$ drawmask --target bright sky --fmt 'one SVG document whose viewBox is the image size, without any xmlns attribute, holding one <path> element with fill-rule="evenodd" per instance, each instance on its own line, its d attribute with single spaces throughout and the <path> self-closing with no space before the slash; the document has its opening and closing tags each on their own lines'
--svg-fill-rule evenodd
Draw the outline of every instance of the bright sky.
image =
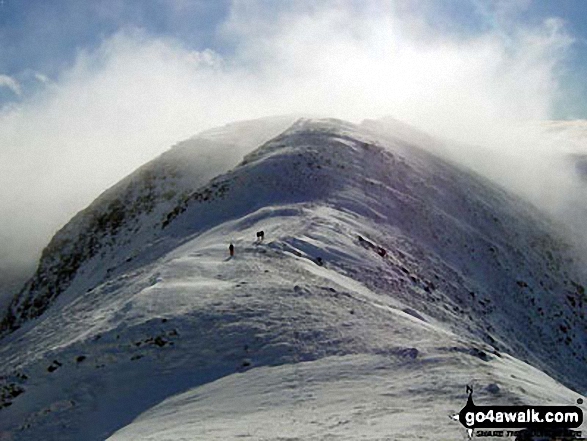
<svg viewBox="0 0 587 441">
<path fill-rule="evenodd" d="M 286 113 L 311 113 L 353 120 L 390 115 L 428 131 L 465 142 L 514 148 L 500 137 L 510 125 L 532 121 L 587 118 L 587 1 L 581 0 L 373 0 L 277 1 L 233 0 L 0 0 L 0 233 L 0 249 L 22 249 L 25 241 L 36 251 L 56 229 L 108 187 L 173 144 L 204 129 L 236 120 Z"/>
<path fill-rule="evenodd" d="M 253 9 L 260 15 L 252 21 L 261 20 L 265 26 L 274 17 L 292 14 L 298 16 L 305 13 L 310 17 L 321 7 L 309 7 L 314 2 L 300 1 L 231 2 L 226 0 L 97 0 L 89 2 L 73 0 L 4 0 L 0 2 L 0 104 L 20 103 L 41 92 L 54 82 L 59 83 L 71 68 L 75 67 L 82 53 L 93 55 L 106 42 L 122 31 L 140 30 L 145 39 L 172 39 L 172 43 L 190 51 L 211 50 L 229 62 L 238 57 L 239 43 L 232 32 L 226 33 L 226 25 L 240 18 L 248 19 Z M 322 3 L 332 9 L 347 10 L 361 10 L 358 15 L 370 10 L 379 17 L 386 14 L 411 21 L 418 20 L 417 26 L 427 27 L 438 39 L 449 38 L 465 41 L 489 34 L 497 35 L 512 44 L 516 44 L 516 32 L 523 28 L 541 27 L 548 20 L 557 19 L 558 31 L 573 40 L 565 48 L 558 74 L 562 96 L 557 99 L 551 117 L 562 119 L 587 117 L 585 78 L 587 73 L 587 3 L 583 0 L 402 0 L 394 2 L 335 1 Z"/>
</svg>

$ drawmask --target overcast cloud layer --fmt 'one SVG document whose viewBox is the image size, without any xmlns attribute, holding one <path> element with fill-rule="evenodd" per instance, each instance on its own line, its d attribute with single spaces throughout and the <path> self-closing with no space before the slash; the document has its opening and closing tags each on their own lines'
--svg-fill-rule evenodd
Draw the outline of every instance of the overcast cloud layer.
<svg viewBox="0 0 587 441">
<path fill-rule="evenodd" d="M 533 26 L 517 27 L 515 18 L 528 2 L 495 2 L 494 24 L 487 31 L 468 36 L 441 32 L 424 20 L 422 12 L 431 2 L 411 2 L 398 9 L 386 2 L 323 2 L 316 6 L 277 2 L 261 3 L 235 1 L 226 20 L 218 27 L 217 36 L 228 50 L 221 54 L 209 49 L 194 51 L 178 40 L 152 36 L 140 29 L 123 27 L 94 49 L 80 50 L 73 65 L 51 80 L 37 71 L 30 76 L 44 86 L 17 104 L 3 108 L 0 118 L 0 176 L 1 267 L 9 261 L 29 262 L 56 230 L 109 186 L 173 144 L 204 129 L 236 120 L 286 113 L 313 113 L 355 121 L 390 115 L 433 134 L 465 143 L 477 144 L 523 159 L 525 172 L 512 177 L 506 161 L 491 166 L 479 164 L 479 169 L 516 187 L 540 199 L 540 175 L 548 165 L 552 144 L 539 137 L 539 131 L 520 130 L 526 123 L 551 119 L 555 101 L 560 100 L 560 80 L 573 39 L 556 17 Z M 19 95 L 21 87 L 13 78 L 0 74 L 0 88 Z M 558 139 L 557 148 L 578 148 Z M 547 197 L 554 206 L 559 193 Z"/>
</svg>

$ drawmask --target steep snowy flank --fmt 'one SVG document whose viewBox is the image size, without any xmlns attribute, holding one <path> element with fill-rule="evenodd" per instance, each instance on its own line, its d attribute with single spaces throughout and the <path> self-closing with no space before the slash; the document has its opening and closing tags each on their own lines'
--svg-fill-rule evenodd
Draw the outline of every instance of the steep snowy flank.
<svg viewBox="0 0 587 441">
<path fill-rule="evenodd" d="M 586 298 L 583 279 L 570 247 L 558 234 L 557 227 L 530 206 L 487 181 L 438 158 L 417 146 L 424 138 L 370 123 L 360 126 L 332 119 L 303 119 L 247 155 L 239 165 L 216 176 L 190 172 L 200 158 L 180 159 L 178 147 L 128 178 L 79 215 L 57 235 L 43 257 L 37 274 L 14 303 L 5 329 L 13 330 L 0 341 L 0 439 L 119 440 L 142 439 L 359 439 L 458 439 L 465 434 L 449 416 L 465 404 L 464 385 L 474 384 L 480 401 L 489 404 L 572 404 L 587 391 Z M 212 148 L 228 138 L 207 139 Z M 256 241 L 256 231 L 265 231 L 265 241 Z M 229 258 L 227 246 L 235 244 L 235 257 Z"/>
<path fill-rule="evenodd" d="M 350 225 L 347 234 L 357 241 L 359 236 L 376 239 L 355 242 L 368 249 L 380 246 L 390 251 L 383 261 L 390 266 L 376 269 L 370 289 L 396 290 L 395 296 L 461 330 L 467 329 L 474 335 L 495 346 L 508 350 L 554 373 L 568 372 L 568 381 L 585 389 L 586 380 L 575 375 L 584 372 L 586 348 L 584 288 L 567 245 L 557 234 L 555 228 L 530 206 L 490 184 L 411 146 L 396 144 L 379 145 L 377 132 L 369 132 L 339 121 L 300 121 L 289 130 L 246 157 L 241 166 L 232 173 L 213 180 L 209 186 L 196 192 L 167 216 L 164 226 L 185 210 L 190 212 L 178 219 L 179 236 L 200 231 L 217 222 L 243 216 L 267 205 L 290 203 L 317 204 L 359 217 L 361 224 L 373 228 L 369 232 Z M 346 262 L 338 251 L 335 265 L 344 273 L 360 281 L 366 270 L 361 260 Z M 321 256 L 329 262 L 331 255 Z"/>
<path fill-rule="evenodd" d="M 90 273 L 101 271 L 101 266 L 108 265 L 106 272 L 111 271 L 119 262 L 110 262 L 111 254 L 117 254 L 132 241 L 140 241 L 145 234 L 150 235 L 151 231 L 159 222 L 161 214 L 175 206 L 196 188 L 200 187 L 212 178 L 236 165 L 243 155 L 260 143 L 278 134 L 291 124 L 295 118 L 285 116 L 235 123 L 228 126 L 204 132 L 193 138 L 178 144 L 158 158 L 145 165 L 100 196 L 94 203 L 74 217 L 63 229 L 59 231 L 44 250 L 36 274 L 25 286 L 10 306 L 8 313 L 0 323 L 0 336 L 20 327 L 25 321 L 39 316 L 73 281 L 82 266 L 90 276 L 85 282 L 94 283 Z M 132 260 L 133 255 L 132 251 L 125 253 L 125 260 Z"/>
</svg>

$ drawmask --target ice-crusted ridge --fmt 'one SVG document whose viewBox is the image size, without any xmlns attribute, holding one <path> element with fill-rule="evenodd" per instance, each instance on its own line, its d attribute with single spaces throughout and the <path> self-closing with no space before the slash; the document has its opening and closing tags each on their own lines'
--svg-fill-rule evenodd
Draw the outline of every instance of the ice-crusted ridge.
<svg viewBox="0 0 587 441">
<path fill-rule="evenodd" d="M 458 401 L 453 411 L 463 406 L 453 388 L 471 381 L 486 387 L 499 379 L 504 399 L 521 400 L 543 396 L 526 392 L 538 381 L 559 398 L 578 395 L 518 360 L 525 360 L 578 392 L 585 393 L 585 283 L 575 266 L 568 244 L 558 236 L 555 226 L 529 205 L 491 184 L 404 141 L 406 132 L 394 137 L 361 126 L 330 119 L 303 119 L 259 147 L 234 168 L 190 188 L 168 203 L 157 203 L 141 234 L 128 234 L 129 244 L 114 243 L 104 256 L 82 263 L 61 295 L 44 313 L 1 341 L 0 357 L 5 363 L 4 388 L 21 391 L 0 413 L 0 433 L 46 434 L 49 439 L 81 439 L 102 439 L 164 399 L 180 392 L 208 394 L 247 375 L 262 392 L 257 369 L 268 369 L 268 379 L 293 376 L 292 387 L 301 392 L 308 383 L 306 402 L 325 385 L 302 382 L 330 366 L 342 382 L 348 375 L 345 362 L 358 369 L 375 369 L 390 382 L 396 371 L 405 382 L 424 377 L 423 397 L 436 386 L 443 396 L 438 409 L 448 415 L 450 398 Z M 389 395 L 376 399 L 377 406 L 390 406 L 398 390 L 390 388 Z M 222 440 L 222 433 L 205 433 L 203 426 L 199 437 Z M 266 232 L 265 242 L 255 244 L 255 231 Z M 236 244 L 236 257 L 228 259 L 228 242 Z M 528 375 L 529 381 L 507 379 L 513 373 Z"/>
<path fill-rule="evenodd" d="M 272 117 L 259 121 L 246 121 L 204 132 L 174 146 L 168 151 L 146 164 L 98 197 L 90 206 L 80 212 L 58 232 L 44 250 L 36 273 L 10 305 L 9 310 L 0 320 L 0 336 L 12 331 L 29 320 L 40 316 L 62 292 L 70 286 L 81 267 L 87 265 L 86 273 L 99 273 L 97 278 L 86 277 L 86 282 L 76 289 L 87 289 L 112 272 L 121 262 L 111 260 L 117 257 L 124 262 L 132 260 L 138 252 L 135 245 L 151 238 L 151 230 L 159 228 L 162 216 L 186 198 L 194 189 L 202 186 L 212 178 L 236 165 L 240 157 L 255 147 L 254 143 L 268 139 L 279 133 L 295 120 L 295 116 Z M 234 133 L 241 133 L 247 137 L 239 137 Z"/>
</svg>

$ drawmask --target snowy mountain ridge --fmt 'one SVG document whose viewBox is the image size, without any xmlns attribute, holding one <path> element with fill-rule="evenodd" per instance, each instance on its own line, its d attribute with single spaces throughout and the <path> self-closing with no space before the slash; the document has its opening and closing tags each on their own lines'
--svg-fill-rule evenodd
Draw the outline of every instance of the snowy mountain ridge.
<svg viewBox="0 0 587 441">
<path fill-rule="evenodd" d="M 251 144 L 271 138 L 288 126 L 295 117 L 276 117 L 265 120 L 261 126 L 254 121 L 237 123 L 228 130 L 221 128 L 205 132 L 179 144 L 144 166 L 105 192 L 86 209 L 79 213 L 62 229 L 58 232 L 44 250 L 36 273 L 10 305 L 9 312 L 0 323 L 0 336 L 19 327 L 26 321 L 41 315 L 58 296 L 70 285 L 81 266 L 95 256 L 105 258 L 112 250 L 137 241 L 159 225 L 161 214 L 173 208 L 189 194 L 193 188 L 198 188 L 212 178 L 236 165 L 233 158 L 252 148 Z M 229 133 L 245 132 L 247 137 L 240 140 L 230 138 Z M 107 273 L 112 271 L 116 263 L 110 262 Z M 130 261 L 133 257 L 132 252 L 124 257 Z M 102 264 L 98 259 L 94 259 L 94 266 Z M 101 270 L 93 268 L 86 271 L 91 272 Z"/>
<path fill-rule="evenodd" d="M 410 134 L 378 130 L 375 124 L 357 125 L 330 119 L 301 120 L 275 134 L 234 168 L 189 175 L 198 159 L 171 162 L 186 165 L 175 176 L 166 163 L 173 150 L 125 180 L 65 227 L 45 253 L 35 277 L 15 301 L 0 348 L 3 363 L 0 439 L 103 439 L 111 434 L 113 439 L 230 439 L 247 435 L 255 439 L 277 439 L 292 429 L 301 440 L 325 437 L 383 439 L 401 429 L 412 440 L 428 429 L 452 440 L 461 428 L 448 422 L 448 414 L 462 408 L 465 384 L 475 383 L 484 398 L 511 403 L 532 401 L 572 403 L 587 390 L 584 281 L 570 250 L 552 223 L 530 206 L 487 181 L 434 156 L 404 138 Z M 231 424 L 221 409 L 235 398 L 240 408 Z M 358 397 L 358 407 L 340 397 L 345 386 Z M 236 244 L 236 257 L 228 259 L 227 243 Z M 255 231 L 265 230 L 265 242 L 255 243 Z M 413 424 L 401 424 L 394 418 L 414 417 Z M 245 412 L 244 398 L 257 404 Z M 150 412 L 129 425 L 133 419 L 150 408 Z M 414 401 L 429 403 L 416 409 Z M 310 409 L 325 411 L 312 417 Z M 184 414 L 185 419 L 164 418 Z"/>
</svg>

